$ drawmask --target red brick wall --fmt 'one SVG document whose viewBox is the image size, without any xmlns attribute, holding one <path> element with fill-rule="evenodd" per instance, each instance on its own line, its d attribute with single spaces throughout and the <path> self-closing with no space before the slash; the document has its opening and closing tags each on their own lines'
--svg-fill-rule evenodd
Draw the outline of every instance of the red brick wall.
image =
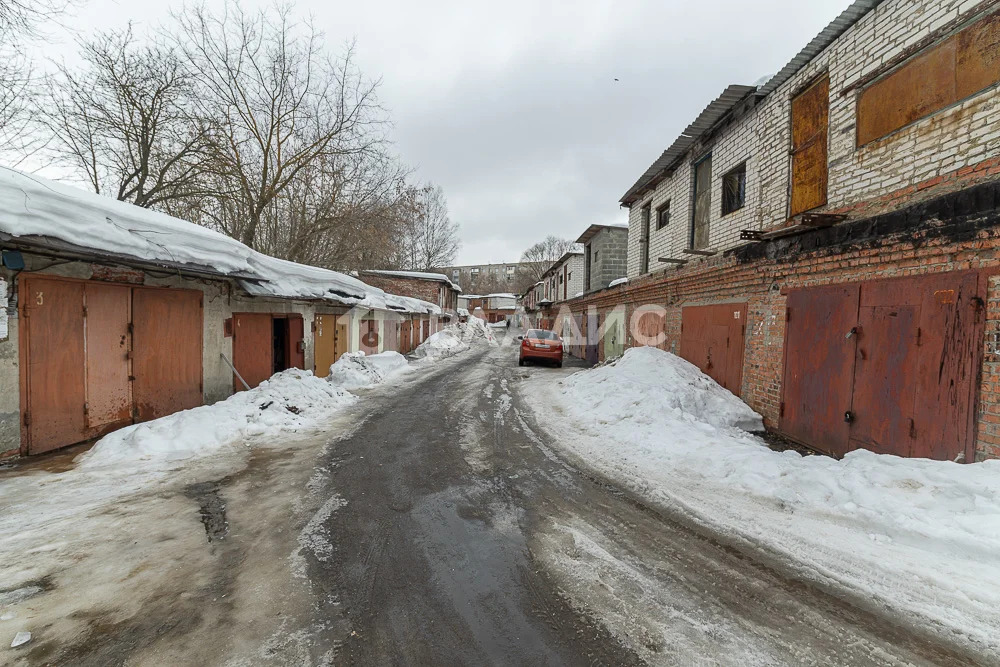
<svg viewBox="0 0 1000 667">
<path fill-rule="evenodd" d="M 565 302 L 542 315 L 559 319 L 561 307 L 576 313 L 595 307 L 605 319 L 605 312 L 619 305 L 626 305 L 631 320 L 632 309 L 648 303 L 666 308 L 664 350 L 679 351 L 681 308 L 685 305 L 739 300 L 748 303 L 741 397 L 773 426 L 778 423 L 783 371 L 786 289 L 963 270 L 1000 271 L 1000 183 L 992 182 L 916 204 L 902 210 L 775 241 L 743 246 L 723 255 L 690 261 L 689 265 L 634 279 L 629 283 Z M 980 395 L 977 408 L 978 425 L 977 458 L 1000 457 L 1000 278 L 990 278 Z M 626 347 L 635 344 L 631 329 L 626 339 Z"/>
<path fill-rule="evenodd" d="M 438 305 L 439 301 L 439 290 L 444 284 L 439 281 L 395 276 L 384 276 L 376 274 L 370 274 L 362 272 L 361 278 L 363 282 L 391 294 L 420 299 Z M 448 293 L 445 305 L 445 310 L 455 310 L 457 306 L 457 292 L 448 287 Z"/>
</svg>

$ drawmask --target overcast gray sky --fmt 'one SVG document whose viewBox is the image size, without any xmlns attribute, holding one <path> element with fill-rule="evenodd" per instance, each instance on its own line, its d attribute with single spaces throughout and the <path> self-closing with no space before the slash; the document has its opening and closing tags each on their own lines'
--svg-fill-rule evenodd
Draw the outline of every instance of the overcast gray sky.
<svg viewBox="0 0 1000 667">
<path fill-rule="evenodd" d="M 368 76 L 382 77 L 381 100 L 390 109 L 399 154 L 421 181 L 432 181 L 443 186 L 453 219 L 462 226 L 461 264 L 516 260 L 523 249 L 547 234 L 575 238 L 590 224 L 626 220 L 616 201 L 688 123 L 729 83 L 748 84 L 779 69 L 850 2 L 846 0 L 758 0 L 751 4 L 734 0 L 580 1 L 509 0 L 505 2 L 384 0 L 355 2 L 299 0 L 295 6 L 303 15 L 312 14 L 334 48 L 356 37 L 359 63 Z M 82 33 L 136 22 L 137 32 L 155 29 L 181 1 L 88 0 L 66 24 Z M 70 36 L 51 33 L 46 52 L 72 54 Z"/>
</svg>

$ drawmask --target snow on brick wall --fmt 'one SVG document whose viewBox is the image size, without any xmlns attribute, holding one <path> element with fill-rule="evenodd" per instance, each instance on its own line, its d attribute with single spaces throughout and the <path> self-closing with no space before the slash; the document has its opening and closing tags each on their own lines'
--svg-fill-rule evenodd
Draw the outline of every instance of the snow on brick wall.
<svg viewBox="0 0 1000 667">
<path fill-rule="evenodd" d="M 711 150 L 713 159 L 710 247 L 721 250 L 738 245 L 740 229 L 765 229 L 785 222 L 789 197 L 790 99 L 814 78 L 828 72 L 830 80 L 830 122 L 828 138 L 828 205 L 820 210 L 852 212 L 867 201 L 879 200 L 884 209 L 907 203 L 905 198 L 891 199 L 891 193 L 911 191 L 913 187 L 971 169 L 995 157 L 1000 135 L 1000 90 L 997 86 L 858 149 L 855 145 L 856 101 L 859 90 L 844 90 L 947 23 L 981 10 L 983 3 L 967 0 L 889 0 L 873 10 L 741 120 L 721 131 L 709 144 L 692 149 L 671 177 L 659 183 L 654 192 L 631 206 L 628 251 L 628 276 L 640 274 L 641 207 L 649 202 L 654 213 L 650 245 L 650 272 L 665 268 L 658 257 L 679 257 L 688 245 L 691 215 L 692 162 Z M 747 163 L 746 203 L 742 209 L 721 217 L 721 176 L 745 159 Z M 655 209 L 669 199 L 672 219 L 664 230 L 656 230 Z"/>
</svg>

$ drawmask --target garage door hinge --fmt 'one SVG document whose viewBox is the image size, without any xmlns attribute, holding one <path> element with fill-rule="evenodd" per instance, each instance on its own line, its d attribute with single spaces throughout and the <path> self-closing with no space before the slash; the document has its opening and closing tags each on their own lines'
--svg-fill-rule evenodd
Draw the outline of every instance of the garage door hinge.
<svg viewBox="0 0 1000 667">
<path fill-rule="evenodd" d="M 132 375 L 128 376 L 128 381 L 130 382 L 134 382 L 136 379 L 136 377 Z"/>
<path fill-rule="evenodd" d="M 786 309 L 786 322 L 789 322 L 791 317 L 791 309 L 789 308 L 790 309 Z"/>
<path fill-rule="evenodd" d="M 89 414 L 89 404 L 85 402 L 83 406 L 83 412 L 85 416 Z"/>
<path fill-rule="evenodd" d="M 24 426 L 28 427 L 29 426 L 31 425 L 31 416 L 29 411 L 25 411 L 23 416 L 23 420 Z"/>
<path fill-rule="evenodd" d="M 783 417 L 784 416 L 785 408 L 785 404 L 786 403 L 782 402 L 779 405 L 779 416 Z"/>
</svg>

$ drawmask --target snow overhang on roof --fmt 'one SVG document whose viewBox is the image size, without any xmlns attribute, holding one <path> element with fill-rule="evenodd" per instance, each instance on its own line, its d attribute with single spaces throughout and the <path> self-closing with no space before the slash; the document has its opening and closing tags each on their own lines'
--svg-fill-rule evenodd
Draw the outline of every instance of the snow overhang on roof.
<svg viewBox="0 0 1000 667">
<path fill-rule="evenodd" d="M 620 199 L 621 205 L 632 205 L 643 192 L 671 174 L 678 164 L 695 143 L 736 107 L 743 99 L 752 94 L 758 101 L 770 94 L 787 81 L 870 11 L 879 5 L 885 0 L 856 0 L 817 35 L 776 74 L 760 86 L 729 85 L 719 97 L 703 110 L 696 120 L 686 128 Z"/>
<path fill-rule="evenodd" d="M 343 304 L 384 310 L 389 308 L 385 292 L 348 275 L 331 270 L 300 264 L 264 255 L 227 236 L 193 223 L 63 184 L 0 167 L 0 239 L 8 246 L 43 251 L 47 254 L 145 267 L 169 268 L 178 272 L 235 279 L 251 296 L 331 301 Z M 441 312 L 436 305 L 415 299 L 390 301 L 412 313 Z"/>
</svg>

